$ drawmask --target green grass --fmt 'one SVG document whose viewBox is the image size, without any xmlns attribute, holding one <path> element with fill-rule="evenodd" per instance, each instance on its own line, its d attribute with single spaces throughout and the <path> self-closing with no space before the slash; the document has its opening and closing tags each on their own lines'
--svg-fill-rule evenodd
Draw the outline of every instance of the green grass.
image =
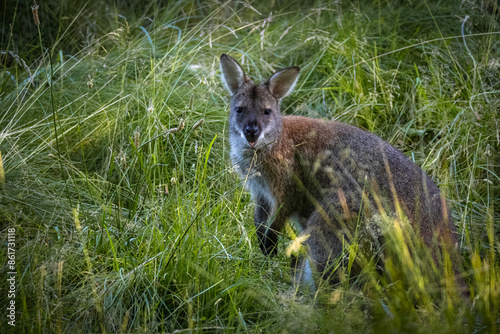
<svg viewBox="0 0 500 334">
<path fill-rule="evenodd" d="M 500 326 L 500 153 L 500 28 L 499 19 L 474 1 L 376 1 L 361 2 L 277 1 L 250 2 L 182 1 L 169 5 L 113 2 L 100 3 L 54 1 L 39 4 L 40 27 L 33 23 L 30 3 L 10 1 L 3 5 L 0 65 L 0 200 L 1 276 L 7 274 L 7 228 L 16 229 L 16 328 L 9 326 L 2 310 L 0 329 L 13 332 L 288 332 L 292 333 L 329 332 L 496 332 Z M 322 283 L 314 296 L 294 293 L 286 249 L 292 238 L 284 234 L 277 259 L 262 256 L 254 232 L 250 199 L 233 170 L 229 157 L 227 109 L 228 95 L 221 85 L 218 58 L 222 52 L 235 57 L 255 80 L 262 80 L 281 68 L 298 64 L 303 71 L 295 92 L 284 101 L 282 112 L 343 121 L 373 132 L 390 142 L 427 171 L 449 200 L 460 235 L 464 277 L 471 295 L 468 303 L 462 300 L 446 264 L 436 269 L 426 249 L 406 228 L 392 228 L 385 246 L 391 256 L 381 272 L 369 261 L 361 276 L 345 280 L 333 288 Z M 2 299 L 7 295 L 7 281 L 1 279 Z M 345 250 L 355 255 L 357 243 Z M 435 288 L 446 280 L 446 289 Z"/>
</svg>

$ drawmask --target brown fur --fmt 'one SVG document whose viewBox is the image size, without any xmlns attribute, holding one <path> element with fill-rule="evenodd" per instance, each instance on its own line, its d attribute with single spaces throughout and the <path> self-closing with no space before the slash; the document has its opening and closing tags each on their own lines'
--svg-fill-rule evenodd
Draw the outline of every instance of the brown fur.
<svg viewBox="0 0 500 334">
<path fill-rule="evenodd" d="M 452 254 L 457 242 L 456 229 L 440 192 L 434 183 L 420 168 L 392 146 L 373 134 L 343 123 L 296 116 L 281 116 L 278 103 L 292 88 L 298 77 L 298 67 L 288 68 L 277 73 L 264 83 L 256 85 L 246 76 L 237 62 L 224 54 L 221 59 L 224 80 L 232 94 L 230 120 L 231 155 L 233 162 L 240 167 L 240 175 L 244 179 L 256 205 L 254 215 L 259 243 L 263 252 L 269 255 L 275 254 L 278 233 L 282 230 L 288 218 L 298 215 L 303 234 L 309 235 L 307 242 L 310 257 L 319 271 L 324 272 L 330 262 L 342 252 L 344 238 L 348 242 L 360 220 L 365 221 L 377 214 L 404 214 L 418 230 L 426 244 L 434 249 L 436 239 Z"/>
</svg>

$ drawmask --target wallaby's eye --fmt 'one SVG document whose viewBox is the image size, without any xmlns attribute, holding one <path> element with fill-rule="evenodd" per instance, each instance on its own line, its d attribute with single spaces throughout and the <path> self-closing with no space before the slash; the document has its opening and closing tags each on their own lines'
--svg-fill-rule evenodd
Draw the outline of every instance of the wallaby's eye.
<svg viewBox="0 0 500 334">
<path fill-rule="evenodd" d="M 265 115 L 270 115 L 272 112 L 272 110 L 270 109 L 265 109 L 264 112 Z"/>
<path fill-rule="evenodd" d="M 240 107 L 236 107 L 235 110 L 237 113 L 240 113 L 244 110 Z"/>
</svg>

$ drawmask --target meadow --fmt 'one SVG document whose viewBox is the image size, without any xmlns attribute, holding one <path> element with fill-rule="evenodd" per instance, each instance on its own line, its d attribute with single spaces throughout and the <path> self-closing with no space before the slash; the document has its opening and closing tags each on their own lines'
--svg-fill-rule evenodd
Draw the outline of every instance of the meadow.
<svg viewBox="0 0 500 334">
<path fill-rule="evenodd" d="M 454 0 L 292 1 L 184 1 L 170 2 L 54 0 L 38 2 L 8 0 L 1 6 L 0 89 L 0 300 L 7 301 L 10 230 L 14 229 L 16 327 L 9 325 L 5 306 L 0 312 L 0 332 L 62 332 L 275 333 L 487 333 L 500 331 L 500 18 L 495 1 Z M 301 76 L 294 92 L 283 101 L 282 113 L 343 121 L 379 135 L 425 169 L 446 196 L 458 231 L 463 262 L 460 275 L 466 283 L 469 297 L 463 297 L 448 266 L 436 266 L 418 236 L 403 227 L 392 229 L 385 246 L 391 256 L 381 270 L 375 260 L 367 260 L 362 274 L 351 278 L 348 268 L 340 268 L 341 282 L 334 286 L 319 282 L 315 294 L 293 290 L 287 251 L 295 241 L 292 227 L 280 238 L 279 256 L 270 259 L 261 254 L 255 234 L 250 198 L 229 160 L 228 123 L 228 95 L 220 81 L 219 58 L 223 52 L 233 56 L 257 82 L 292 64 L 301 67 Z M 356 242 L 346 246 L 344 256 L 355 262 L 360 248 Z"/>
</svg>

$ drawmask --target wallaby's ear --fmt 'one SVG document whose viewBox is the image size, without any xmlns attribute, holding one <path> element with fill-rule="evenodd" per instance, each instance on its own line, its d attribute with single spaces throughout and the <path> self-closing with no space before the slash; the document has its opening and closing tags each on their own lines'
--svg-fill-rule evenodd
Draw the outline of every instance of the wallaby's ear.
<svg viewBox="0 0 500 334">
<path fill-rule="evenodd" d="M 268 88 L 272 95 L 278 100 L 279 100 L 287 95 L 292 92 L 295 85 L 298 79 L 300 72 L 300 68 L 296 66 L 292 66 L 294 67 L 289 67 L 278 72 L 271 76 L 268 81 Z"/>
<path fill-rule="evenodd" d="M 222 73 L 222 79 L 226 87 L 233 96 L 236 93 L 239 87 L 244 83 L 246 79 L 245 74 L 243 70 L 237 61 L 231 57 L 223 53 L 220 58 L 220 65 Z"/>
</svg>

